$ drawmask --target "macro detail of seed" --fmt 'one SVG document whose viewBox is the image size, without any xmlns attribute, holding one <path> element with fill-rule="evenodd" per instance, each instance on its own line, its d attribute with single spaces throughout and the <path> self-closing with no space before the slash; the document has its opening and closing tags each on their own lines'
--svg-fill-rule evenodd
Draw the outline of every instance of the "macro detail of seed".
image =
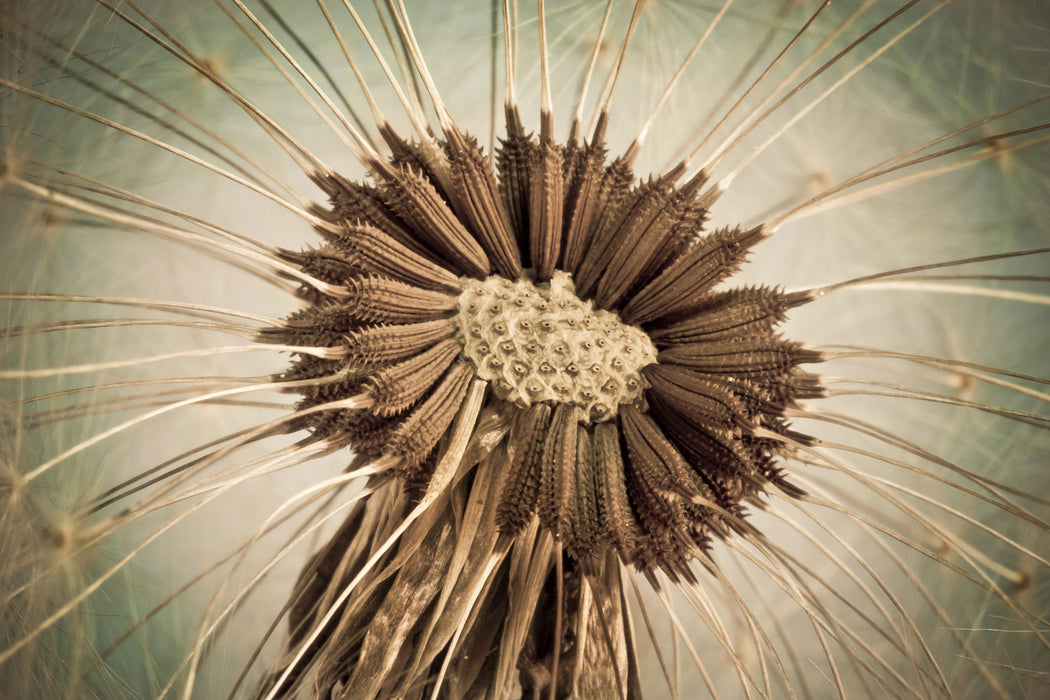
<svg viewBox="0 0 1050 700">
<path fill-rule="evenodd" d="M 535 284 L 526 278 L 511 281 L 495 275 L 482 281 L 465 279 L 458 303 L 457 321 L 466 354 L 481 378 L 490 382 L 496 395 L 523 408 L 540 401 L 576 404 L 585 423 L 611 419 L 620 404 L 640 403 L 643 385 L 639 369 L 656 361 L 656 348 L 641 329 L 623 324 L 616 315 L 577 298 L 569 275 L 556 270 L 548 283 Z"/>
<path fill-rule="evenodd" d="M 722 288 L 769 232 L 763 227 L 702 230 L 713 194 L 701 191 L 707 177 L 678 166 L 661 176 L 635 182 L 625 157 L 600 165 L 603 143 L 557 145 L 523 133 L 512 116 L 494 170 L 473 139 L 452 130 L 448 143 L 412 144 L 388 132 L 394 159 L 372 163 L 375 186 L 335 177 L 315 178 L 331 199 L 324 218 L 338 227 L 317 250 L 284 253 L 285 260 L 344 293 L 330 295 L 304 284 L 302 294 L 309 306 L 263 334 L 267 340 L 332 349 L 335 359 L 305 352 L 282 379 L 338 378 L 306 391 L 298 408 L 308 410 L 330 401 L 351 400 L 357 408 L 309 413 L 294 425 L 391 467 L 409 493 L 424 494 L 440 455 L 441 437 L 466 399 L 471 378 L 487 385 L 492 409 L 506 422 L 506 464 L 496 506 L 496 525 L 504 536 L 518 536 L 533 518 L 590 572 L 611 552 L 635 567 L 692 579 L 692 561 L 704 555 L 711 539 L 740 529 L 747 502 L 759 502 L 773 483 L 782 494 L 800 494 L 781 473 L 780 458 L 809 439 L 788 429 L 785 410 L 822 393 L 818 382 L 799 368 L 822 357 L 776 334 L 788 310 L 813 298 L 765 287 Z M 553 186 L 550 162 L 564 162 L 563 181 Z"/>
<path fill-rule="evenodd" d="M 1049 345 L 1050 97 L 1043 54 L 1050 28 L 1032 2 L 804 1 L 454 2 L 183 3 L 13 0 L 0 11 L 0 488 L 0 697 L 25 698 L 481 699 L 664 698 L 1041 697 L 1049 682 L 1050 506 L 1044 475 L 1050 449 L 1050 359 L 1030 350 Z"/>
<path fill-rule="evenodd" d="M 473 545 L 528 550 L 547 542 L 567 557 L 567 584 L 582 592 L 582 578 L 616 577 L 617 561 L 653 577 L 658 571 L 676 581 L 696 581 L 696 561 L 710 565 L 711 540 L 749 533 L 748 504 L 762 505 L 771 491 L 794 498 L 803 494 L 782 472 L 783 458 L 813 442 L 789 428 L 785 412 L 822 393 L 819 381 L 800 368 L 822 356 L 776 333 L 789 310 L 814 298 L 769 287 L 731 287 L 731 277 L 769 232 L 765 226 L 703 230 L 716 190 L 704 191 L 707 175 L 680 164 L 662 175 L 636 180 L 629 155 L 605 161 L 604 114 L 591 142 L 556 144 L 546 135 L 528 136 L 512 109 L 498 154 L 489 160 L 474 139 L 447 125 L 444 141 L 413 143 L 385 129 L 393 157 L 368 162 L 374 185 L 333 175 L 314 177 L 329 198 L 330 210 L 316 209 L 330 227 L 318 229 L 326 239 L 316 250 L 281 252 L 287 262 L 330 287 L 302 284 L 305 307 L 260 336 L 269 341 L 307 347 L 281 381 L 331 378 L 303 389 L 292 426 L 333 447 L 348 447 L 380 469 L 379 484 L 395 474 L 400 496 L 388 495 L 367 517 L 395 524 L 410 504 L 437 497 L 454 468 L 477 493 L 474 509 L 454 518 L 487 517 Z M 436 544 L 444 537 L 437 522 L 423 536 L 445 554 L 375 599 L 368 593 L 345 613 L 344 624 L 362 633 L 334 634 L 320 673 L 357 689 L 375 669 L 388 640 L 374 637 L 368 619 L 417 625 L 402 619 L 408 600 L 433 593 L 452 563 L 452 554 Z M 516 667 L 525 697 L 538 697 L 556 674 L 567 691 L 580 667 L 571 633 L 592 611 L 544 605 L 537 596 L 517 606 L 525 618 L 505 624 L 517 630 L 515 658 L 501 661 L 501 688 Z M 350 584 L 306 568 L 296 592 L 292 636 L 326 610 L 324 595 Z M 449 465 L 461 412 L 482 411 L 467 455 Z M 531 572 L 533 595 L 559 596 L 554 570 Z M 629 681 L 624 668 L 618 674 L 585 674 L 605 696 Z M 352 577 L 364 563 L 359 559 L 339 575 Z M 419 622 L 412 635 L 431 633 Z"/>
</svg>

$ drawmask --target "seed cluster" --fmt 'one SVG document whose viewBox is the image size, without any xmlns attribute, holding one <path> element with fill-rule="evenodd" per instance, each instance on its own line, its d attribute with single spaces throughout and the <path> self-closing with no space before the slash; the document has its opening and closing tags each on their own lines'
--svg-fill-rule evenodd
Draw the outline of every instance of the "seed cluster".
<svg viewBox="0 0 1050 700">
<path fill-rule="evenodd" d="M 762 228 L 702 232 L 711 195 L 705 195 L 703 172 L 680 183 L 685 167 L 636 184 L 627 159 L 606 162 L 602 121 L 592 142 L 561 145 L 526 135 L 513 111 L 494 171 L 474 141 L 451 129 L 443 142 L 409 144 L 387 130 L 392 160 L 369 162 L 376 184 L 355 183 L 335 175 L 317 176 L 332 202 L 324 246 L 283 255 L 306 273 L 346 292 L 329 295 L 304 286 L 306 307 L 263 335 L 268 340 L 336 349 L 339 360 L 303 353 L 284 379 L 328 377 L 330 381 L 303 390 L 302 409 L 361 394 L 370 398 L 369 410 L 319 410 L 292 424 L 368 458 L 384 458 L 411 493 L 424 492 L 442 441 L 474 379 L 489 383 L 493 413 L 502 417 L 504 458 L 496 520 L 503 537 L 514 537 L 537 518 L 584 571 L 612 552 L 641 570 L 661 569 L 673 576 L 692 576 L 690 562 L 705 551 L 711 539 L 744 527 L 744 508 L 775 484 L 785 493 L 799 493 L 784 479 L 778 459 L 807 438 L 789 430 L 783 412 L 799 398 L 821 395 L 818 383 L 799 366 L 821 358 L 775 332 L 788 309 L 809 299 L 770 288 L 719 288 L 743 263 L 749 249 L 767 235 Z"/>
<path fill-rule="evenodd" d="M 512 281 L 495 275 L 482 281 L 468 279 L 459 298 L 457 320 L 464 342 L 464 354 L 471 360 L 481 378 L 491 382 L 496 395 L 523 408 L 540 401 L 574 404 L 585 423 L 613 418 L 619 404 L 639 404 L 643 389 L 639 369 L 656 361 L 656 349 L 641 329 L 623 324 L 614 313 L 598 309 L 576 297 L 570 277 L 562 271 L 556 271 L 548 283 L 536 285 L 524 278 Z"/>
</svg>

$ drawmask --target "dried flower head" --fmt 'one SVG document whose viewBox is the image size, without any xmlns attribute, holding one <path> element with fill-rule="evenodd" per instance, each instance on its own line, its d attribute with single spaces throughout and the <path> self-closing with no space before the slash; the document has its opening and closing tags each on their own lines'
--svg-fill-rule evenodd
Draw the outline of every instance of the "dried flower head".
<svg viewBox="0 0 1050 700">
<path fill-rule="evenodd" d="M 11 251 L 55 265 L 56 275 L 10 271 L 0 496 L 1 685 L 19 696 L 64 697 L 588 698 L 885 695 L 916 697 L 1032 692 L 1047 681 L 1048 494 L 1034 473 L 1049 453 L 1045 358 L 981 354 L 996 314 L 968 328 L 987 299 L 1010 304 L 1014 334 L 1036 347 L 1046 338 L 1046 294 L 1019 289 L 1045 283 L 1048 208 L 1030 195 L 1046 185 L 1046 73 L 1001 59 L 1024 85 L 971 111 L 961 87 L 942 104 L 924 81 L 940 67 L 926 49 L 974 18 L 1045 40 L 1047 27 L 974 5 L 952 16 L 944 3 L 862 3 L 839 14 L 828 3 L 764 2 L 759 21 L 729 0 L 714 8 L 662 0 L 629 4 L 489 5 L 328 7 L 309 17 L 233 0 L 191 36 L 165 8 L 94 2 L 85 30 L 56 28 L 32 6 L 0 14 L 8 54 L 33 71 L 0 79 L 10 123 L 29 125 L 4 147 L 0 185 L 20 218 Z M 80 141 L 121 155 L 127 142 L 190 173 L 102 169 L 65 163 L 63 149 Z M 152 298 L 105 290 L 98 269 L 123 285 L 146 254 L 162 270 L 183 250 L 196 265 L 186 298 L 178 274 L 141 272 Z M 967 187 L 996 204 L 988 229 L 1019 218 L 1013 238 L 989 241 L 980 224 L 963 236 Z M 223 202 L 202 216 L 181 192 L 195 176 L 224 184 Z M 426 35 L 463 24 L 475 36 L 466 53 Z M 186 334 L 174 353 L 164 338 L 104 343 L 155 327 Z M 98 347 L 48 345 L 43 339 L 91 329 Z M 333 133 L 330 143 L 284 113 L 295 104 Z M 74 250 L 87 230 L 88 271 L 45 252 Z M 157 592 L 138 592 L 137 568 L 171 575 Z M 988 37 L 971 31 L 960 52 L 973 69 Z M 265 59 L 265 88 L 237 69 L 248 56 Z M 282 362 L 250 366 L 238 357 L 260 350 Z M 489 88 L 465 79 L 481 54 Z M 225 348 L 199 338 L 234 334 L 248 344 Z M 258 129 L 264 149 L 241 148 L 244 128 Z M 268 300 L 239 290 L 250 280 L 278 293 Z M 279 81 L 293 90 L 265 104 L 256 100 Z M 148 48 L 143 71 L 118 55 Z M 970 347 L 941 344 L 940 322 Z M 180 529 L 214 511 L 216 528 Z M 973 168 L 986 180 L 938 182 Z M 852 92 L 861 76 L 879 67 L 865 94 Z M 453 70 L 440 77 L 434 63 L 448 50 Z M 165 362 L 190 364 L 154 374 L 136 372 Z M 273 214 L 248 224 L 248 211 L 265 204 Z M 638 55 L 639 35 L 662 44 Z M 949 317 L 944 298 L 965 300 Z"/>
</svg>

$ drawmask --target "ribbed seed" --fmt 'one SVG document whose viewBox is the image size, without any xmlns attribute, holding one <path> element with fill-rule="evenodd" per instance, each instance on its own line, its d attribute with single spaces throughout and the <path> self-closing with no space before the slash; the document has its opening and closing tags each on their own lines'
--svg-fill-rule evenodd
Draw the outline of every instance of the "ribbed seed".
<svg viewBox="0 0 1050 700">
<path fill-rule="evenodd" d="M 575 274 L 586 248 L 587 238 L 598 210 L 602 176 L 606 154 L 604 135 L 608 117 L 604 111 L 600 116 L 593 140 L 573 154 L 575 162 L 565 188 L 565 205 L 563 215 L 563 243 L 559 268 Z"/>
<path fill-rule="evenodd" d="M 635 565 L 645 569 L 661 568 L 673 575 L 687 569 L 687 553 L 690 548 L 684 532 L 688 526 L 681 499 L 668 500 L 666 492 L 651 481 L 651 475 L 634 465 L 634 459 L 628 456 L 629 466 L 627 473 L 627 482 L 633 506 L 641 527 L 642 537 L 635 551 Z"/>
<path fill-rule="evenodd" d="M 445 372 L 462 349 L 461 343 L 454 338 L 450 338 L 421 353 L 399 363 L 385 368 L 370 376 L 366 382 L 366 388 L 374 399 L 373 411 L 379 415 L 392 415 L 403 411 L 416 402 Z"/>
<path fill-rule="evenodd" d="M 389 277 L 424 289 L 443 289 L 457 294 L 461 288 L 458 277 L 445 268 L 415 253 L 377 228 L 366 225 L 355 225 L 347 228 L 345 238 L 340 245 L 347 261 L 360 271 Z"/>
<path fill-rule="evenodd" d="M 653 280 L 644 286 L 624 307 L 621 315 L 628 323 L 642 323 L 657 318 L 668 318 L 686 311 L 704 302 L 703 295 L 715 285 L 740 268 L 750 247 L 762 239 L 762 228 L 755 228 L 743 233 L 737 228 L 720 230 L 704 238 L 670 265 Z"/>
<path fill-rule="evenodd" d="M 564 204 L 562 149 L 551 142 L 542 142 L 532 150 L 529 159 L 529 247 L 536 281 L 545 281 L 550 278 L 557 264 L 561 248 L 562 226 L 562 212 Z"/>
<path fill-rule="evenodd" d="M 746 416 L 744 407 L 736 396 L 722 384 L 710 381 L 706 377 L 674 365 L 656 364 L 643 368 L 642 374 L 650 383 L 649 395 L 659 395 L 682 415 L 728 437 L 738 437 L 741 433 L 741 428 L 753 429 L 754 423 Z"/>
<path fill-rule="evenodd" d="M 301 271 L 315 278 L 330 284 L 340 285 L 346 277 L 354 274 L 359 271 L 335 249 L 333 244 L 327 244 L 317 249 L 309 249 L 302 251 L 294 251 L 283 249 L 278 250 L 279 257 L 286 262 L 295 266 Z"/>
<path fill-rule="evenodd" d="M 613 308 L 638 284 L 645 281 L 642 272 L 656 266 L 671 253 L 680 249 L 685 239 L 674 237 L 685 235 L 679 225 L 691 214 L 693 203 L 705 178 L 699 174 L 687 182 L 683 188 L 676 189 L 668 177 L 666 186 L 653 188 L 618 231 L 610 248 L 611 254 L 597 285 L 595 293 L 595 303 L 604 308 Z M 691 239 L 697 233 L 691 230 L 687 235 Z"/>
<path fill-rule="evenodd" d="M 790 389 L 796 382 L 796 377 L 794 372 L 791 376 L 772 384 L 756 381 L 746 378 L 725 379 L 714 375 L 705 375 L 709 383 L 723 388 L 736 396 L 748 416 L 782 415 L 787 401 L 792 401 L 801 394 Z M 776 393 L 769 391 L 770 386 L 784 388 Z"/>
<path fill-rule="evenodd" d="M 358 319 L 348 312 L 344 305 L 336 303 L 324 303 L 310 306 L 295 312 L 278 327 L 268 328 L 260 330 L 257 338 L 261 342 L 268 342 L 294 344 L 306 346 L 339 346 L 345 334 L 358 325 Z"/>
<path fill-rule="evenodd" d="M 399 419 L 375 415 L 368 411 L 339 411 L 328 420 L 329 438 L 339 438 L 339 446 L 352 447 L 355 453 L 362 454 L 374 459 L 380 456 L 392 434 L 399 425 Z"/>
<path fill-rule="evenodd" d="M 551 406 L 545 403 L 536 403 L 518 414 L 510 436 L 510 445 L 514 455 L 513 466 L 503 488 L 497 513 L 497 522 L 500 532 L 514 536 L 526 526 L 537 509 L 539 499 L 543 450 L 551 418 Z"/>
<path fill-rule="evenodd" d="M 662 491 L 664 497 L 689 499 L 701 494 L 701 489 L 689 465 L 648 414 L 642 413 L 630 405 L 620 411 L 620 423 L 628 456 L 633 469 L 644 474 L 647 480 Z"/>
<path fill-rule="evenodd" d="M 397 459 L 400 469 L 411 471 L 428 457 L 455 417 L 466 395 L 474 373 L 469 363 L 461 361 L 454 364 L 428 398 L 413 411 L 398 427 L 390 437 L 384 453 Z"/>
<path fill-rule="evenodd" d="M 335 173 L 324 178 L 315 178 L 329 196 L 333 206 L 332 221 L 352 225 L 360 224 L 374 226 L 412 251 L 429 259 L 434 260 L 434 253 L 426 248 L 402 221 L 394 214 L 383 200 L 378 188 L 362 183 L 352 182 Z"/>
<path fill-rule="evenodd" d="M 348 355 L 355 369 L 366 369 L 408 358 L 447 338 L 451 338 L 458 328 L 452 319 L 438 319 L 438 320 L 409 324 L 371 326 L 348 333 L 344 340 Z"/>
<path fill-rule="evenodd" d="M 593 559 L 592 565 L 597 563 L 596 558 L 602 554 L 603 530 L 598 504 L 595 450 L 590 430 L 582 427 L 577 431 L 576 452 L 575 483 L 576 503 L 572 521 L 573 540 L 570 544 L 570 549 L 583 564 Z"/>
<path fill-rule="evenodd" d="M 633 173 L 628 163 L 619 157 L 604 169 L 598 192 L 596 214 L 586 238 L 584 254 L 574 274 L 578 292 L 586 297 L 593 291 L 593 285 L 602 271 L 595 258 L 598 252 L 604 250 L 633 204 L 640 196 L 640 188 L 632 189 Z"/>
<path fill-rule="evenodd" d="M 701 237 L 703 226 L 707 219 L 709 199 L 698 192 L 699 188 L 708 181 L 705 173 L 699 172 L 690 179 L 675 195 L 684 203 L 675 214 L 674 221 L 668 234 L 655 249 L 649 260 L 643 267 L 632 287 L 634 289 L 649 281 L 671 261 L 676 259 Z"/>
<path fill-rule="evenodd" d="M 596 498 L 601 521 L 605 530 L 604 534 L 615 547 L 625 561 L 632 561 L 641 532 L 629 501 L 623 460 L 620 445 L 619 429 L 615 422 L 596 423 L 593 428 L 593 444 L 595 456 L 595 476 Z"/>
<path fill-rule="evenodd" d="M 456 297 L 443 292 L 423 289 L 387 278 L 373 275 L 349 278 L 345 283 L 350 295 L 345 301 L 348 313 L 363 322 L 408 323 L 430 320 L 456 309 Z"/>
<path fill-rule="evenodd" d="M 694 471 L 710 484 L 716 480 L 730 478 L 737 479 L 748 478 L 755 473 L 754 454 L 742 442 L 705 430 L 704 426 L 693 422 L 679 414 L 659 397 L 654 397 L 651 403 L 650 412 L 660 423 L 669 438 L 693 467 Z"/>
<path fill-rule="evenodd" d="M 778 289 L 762 286 L 735 289 L 710 294 L 699 304 L 692 308 L 689 317 L 664 326 L 650 329 L 648 334 L 653 341 L 681 343 L 724 340 L 732 336 L 748 335 L 752 336 L 770 334 L 777 324 L 783 321 L 788 307 L 783 293 Z"/>
<path fill-rule="evenodd" d="M 671 346 L 660 351 L 657 361 L 682 365 L 696 371 L 749 376 L 760 378 L 776 379 L 788 374 L 796 365 L 820 361 L 819 353 L 803 349 L 798 344 L 772 337 L 707 343 L 690 343 Z"/>
<path fill-rule="evenodd" d="M 483 249 L 465 228 L 428 178 L 420 172 L 405 168 L 388 168 L 390 180 L 383 189 L 383 195 L 388 206 L 396 213 L 446 261 L 460 271 L 468 275 L 480 277 L 488 275 L 491 270 L 489 261 Z"/>
<path fill-rule="evenodd" d="M 385 172 L 388 166 L 405 169 L 411 169 L 421 174 L 436 185 L 441 181 L 437 174 L 435 164 L 435 148 L 432 142 L 428 144 L 429 152 L 424 148 L 422 143 L 410 141 L 401 136 L 387 123 L 380 126 L 380 133 L 385 143 L 389 146 L 391 153 L 388 163 L 378 161 L 373 169 L 381 173 Z"/>
<path fill-rule="evenodd" d="M 533 147 L 525 133 L 516 107 L 508 107 L 506 115 L 507 138 L 501 140 L 496 157 L 496 162 L 499 175 L 499 188 L 511 229 L 516 235 L 518 249 L 523 257 L 521 262 L 524 267 L 532 267 L 532 262 L 529 253 L 528 233 L 529 229 L 528 211 L 529 155 Z"/>
<path fill-rule="evenodd" d="M 565 541 L 572 534 L 570 525 L 575 501 L 575 479 L 574 474 L 576 451 L 576 435 L 579 421 L 576 406 L 557 402 L 554 407 L 550 426 L 545 439 L 541 464 L 541 482 L 539 508 L 540 522 L 553 533 L 556 539 Z"/>
<path fill-rule="evenodd" d="M 672 184 L 665 176 L 656 179 L 652 179 L 634 188 L 628 189 L 625 195 L 621 195 L 622 203 L 617 209 L 615 219 L 605 214 L 599 223 L 599 228 L 591 238 L 580 267 L 577 279 L 577 287 L 583 295 L 593 296 L 599 281 L 606 272 L 620 242 L 643 221 L 649 221 L 660 209 L 660 201 L 672 193 Z"/>
<path fill-rule="evenodd" d="M 448 134 L 449 139 L 447 147 L 450 165 L 453 172 L 453 200 L 459 214 L 475 234 L 499 273 L 505 277 L 516 278 L 521 274 L 522 266 L 517 241 L 502 205 L 498 187 L 493 174 L 476 142 L 453 131 Z"/>
</svg>

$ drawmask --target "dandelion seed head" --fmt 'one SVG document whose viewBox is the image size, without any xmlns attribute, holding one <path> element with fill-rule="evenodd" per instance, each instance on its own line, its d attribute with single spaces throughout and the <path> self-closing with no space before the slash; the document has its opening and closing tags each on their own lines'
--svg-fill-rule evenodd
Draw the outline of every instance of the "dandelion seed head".
<svg viewBox="0 0 1050 700">
<path fill-rule="evenodd" d="M 1037 280 L 968 280 L 952 295 L 915 280 L 846 287 L 801 305 L 791 293 L 900 267 L 1046 245 L 1046 142 L 995 141 L 971 152 L 984 160 L 913 184 L 902 170 L 875 182 L 892 186 L 763 231 L 759 223 L 921 143 L 1045 90 L 1045 19 L 1023 5 L 955 1 L 783 133 L 745 170 L 725 173 L 896 31 L 936 4 L 920 3 L 837 63 L 736 145 L 711 180 L 728 186 L 687 227 L 676 256 L 705 240 L 740 241 L 746 255 L 717 268 L 726 276 L 666 318 L 637 298 L 654 271 L 614 280 L 612 256 L 573 266 L 533 245 L 528 193 L 498 194 L 520 262 L 463 202 L 464 181 L 452 168 L 496 154 L 494 181 L 501 185 L 499 110 L 502 45 L 499 3 L 404 3 L 429 68 L 460 135 L 495 133 L 467 158 L 451 153 L 423 89 L 418 131 L 339 3 L 327 3 L 398 143 L 365 118 L 364 133 L 381 155 L 362 159 L 307 103 L 317 97 L 289 67 L 234 7 L 137 4 L 186 47 L 194 70 L 96 2 L 58 13 L 41 3 L 20 17 L 66 43 L 32 54 L 22 24 L 4 44 L 4 77 L 224 166 L 232 158 L 294 205 L 291 210 L 159 148 L 16 92 L 4 92 L 2 213 L 6 290 L 192 301 L 267 317 L 238 329 L 263 352 L 224 354 L 225 337 L 147 307 L 121 311 L 97 302 L 11 301 L 8 327 L 124 316 L 161 325 L 30 332 L 4 346 L 6 375 L 192 349 L 196 357 L 69 377 L 15 379 L 0 390 L 34 421 L 23 433 L 47 438 L 10 461 L 12 480 L 127 418 L 249 380 L 268 391 L 203 401 L 124 430 L 11 493 L 0 512 L 5 536 L 30 555 L 2 566 L 4 593 L 64 559 L 0 614 L 32 612 L 2 637 L 18 643 L 132 550 L 121 571 L 42 634 L 0 672 L 21 695 L 131 697 L 228 692 L 393 697 L 466 696 L 558 695 L 651 696 L 816 696 L 886 693 L 908 697 L 1009 695 L 1045 685 L 1046 546 L 1044 384 L 991 385 L 979 372 L 932 364 L 941 357 L 1047 377 L 1045 306 L 982 292 L 1043 294 Z M 575 381 L 585 363 L 549 364 L 574 402 L 544 384 L 529 403 L 496 324 L 474 345 L 462 300 L 493 278 L 543 291 L 568 274 L 580 315 L 609 313 L 657 357 L 631 370 L 641 380 L 637 397 L 609 402 L 600 421 Z M 622 184 L 624 196 L 683 187 L 660 179 L 822 3 L 733 3 L 655 121 Z M 648 0 L 626 58 L 603 147 L 623 154 L 682 57 L 724 4 Z M 214 254 L 25 195 L 18 179 L 68 194 L 80 190 L 56 165 L 171 206 L 167 214 L 99 192 L 90 199 L 198 231 L 185 215 L 244 234 L 245 249 L 264 250 L 281 274 L 261 265 L 252 275 Z M 547 154 L 527 162 L 549 178 L 571 163 L 568 123 L 605 7 L 557 0 L 545 3 L 555 126 Z M 245 3 L 342 107 L 363 102 L 324 17 Z M 832 3 L 726 126 L 744 125 L 744 115 L 860 6 L 866 10 L 799 78 L 903 3 Z M 526 131 L 534 128 L 541 92 L 536 12 L 517 2 L 517 106 Z M 482 252 L 433 238 L 442 228 L 396 197 L 407 182 L 428 185 Z M 593 114 L 621 50 L 633 3 L 613 3 L 583 115 Z M 331 167 L 307 169 L 212 81 L 224 81 Z M 420 72 L 395 65 L 405 46 L 382 8 L 364 20 L 407 92 Z M 810 347 L 846 342 L 912 353 L 926 359 L 828 358 L 814 378 Z M 87 515 L 100 492 L 175 458 L 165 478 Z M 1045 277 L 1045 256 L 1035 254 L 951 271 Z M 851 379 L 915 388 L 938 396 L 820 395 Z M 974 138 L 1046 121 L 1045 102 L 975 130 Z M 325 453 L 254 473 L 260 462 L 291 448 Z M 144 94 L 86 64 L 71 47 L 145 89 Z M 282 277 L 292 268 L 341 292 L 331 297 L 300 280 Z M 360 208 L 361 193 L 389 210 L 377 221 Z M 515 357 L 558 349 L 513 340 Z M 236 435 L 274 421 L 267 437 L 242 443 Z M 186 114 L 217 134 L 208 152 Z M 331 207 L 309 207 L 318 194 L 308 176 L 318 179 Z M 324 403 L 357 397 L 354 409 L 320 410 Z M 461 463 L 441 465 L 453 446 L 465 448 Z M 295 206 L 325 220 L 317 233 Z M 358 469 L 364 494 L 344 488 Z M 174 117 L 146 95 L 177 105 Z M 107 384 L 146 381 L 124 393 Z M 270 532 L 270 518 L 297 516 Z M 141 551 L 140 542 L 174 524 Z"/>
</svg>

